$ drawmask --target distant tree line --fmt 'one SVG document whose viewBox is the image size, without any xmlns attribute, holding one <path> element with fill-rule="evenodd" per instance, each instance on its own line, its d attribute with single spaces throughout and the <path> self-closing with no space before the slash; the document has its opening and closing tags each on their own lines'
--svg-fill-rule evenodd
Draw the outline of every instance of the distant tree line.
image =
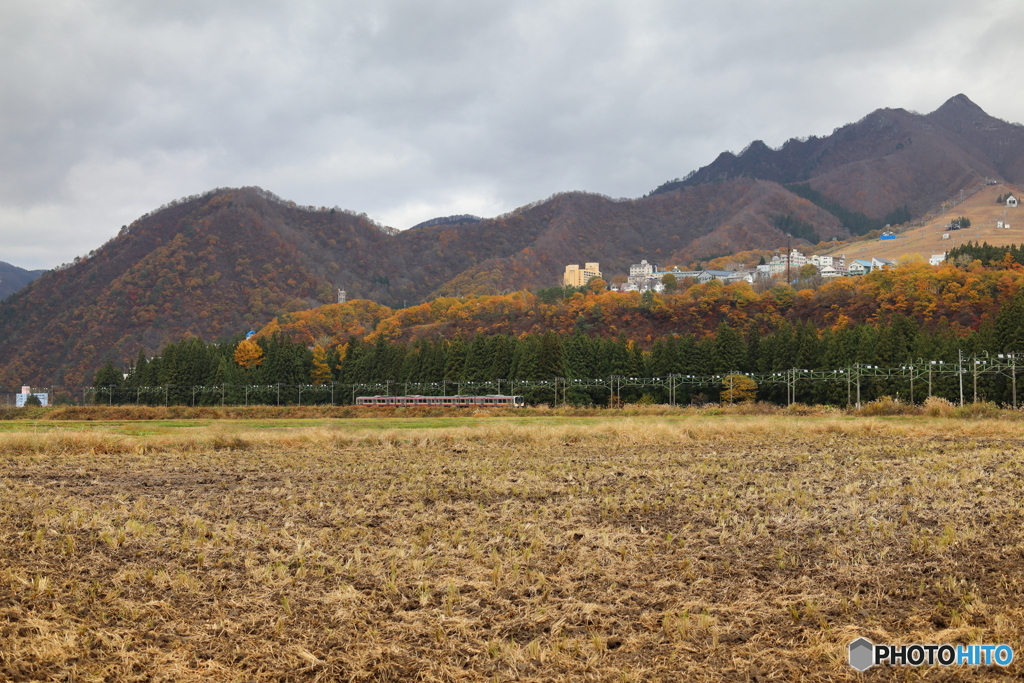
<svg viewBox="0 0 1024 683">
<path fill-rule="evenodd" d="M 476 223 L 481 222 L 481 218 L 474 215 L 466 214 L 460 214 L 430 219 L 414 225 L 411 229 L 423 228 L 444 225 L 451 225 L 469 223 Z"/>
<path fill-rule="evenodd" d="M 805 221 L 800 220 L 789 214 L 780 214 L 773 219 L 774 226 L 782 232 L 797 238 L 804 239 L 813 244 L 820 242 L 820 237 L 813 225 Z"/>
<path fill-rule="evenodd" d="M 837 217 L 845 228 L 853 235 L 864 235 L 873 230 L 881 230 L 887 225 L 898 225 L 909 221 L 912 217 L 908 207 L 904 204 L 890 212 L 882 219 L 871 218 L 864 214 L 850 209 L 828 198 L 813 188 L 807 183 L 795 183 L 784 186 L 791 192 L 811 202 Z"/>
<path fill-rule="evenodd" d="M 336 348 L 308 347 L 283 335 L 210 344 L 194 338 L 167 346 L 153 359 L 140 352 L 136 363 L 125 372 L 108 363 L 95 374 L 96 401 L 118 403 L 214 405 L 226 399 L 222 386 L 247 387 L 246 401 L 252 403 L 348 403 L 355 394 L 348 392 L 328 394 L 327 387 L 382 383 L 392 395 L 410 392 L 425 393 L 423 385 L 437 385 L 429 393 L 468 391 L 494 393 L 500 379 L 504 394 L 513 390 L 512 382 L 535 382 L 561 378 L 576 380 L 621 377 L 709 376 L 737 372 L 765 374 L 797 369 L 812 370 L 840 369 L 862 364 L 890 367 L 931 360 L 955 363 L 961 350 L 966 356 L 1024 351 L 1024 297 L 1019 293 L 1002 306 L 995 317 L 963 337 L 944 324 L 926 330 L 912 318 L 895 315 L 882 324 L 861 324 L 820 331 L 812 322 L 783 323 L 766 334 L 753 323 L 740 330 L 722 323 L 711 336 L 671 335 L 656 338 L 645 348 L 624 334 L 611 339 L 577 333 L 564 335 L 552 331 L 521 336 L 479 333 L 471 338 L 421 339 L 408 343 L 389 341 L 382 336 L 370 343 L 354 337 Z M 846 404 L 849 386 L 835 382 L 806 383 L 797 388 L 797 400 L 811 403 Z M 905 380 L 870 380 L 861 388 L 864 401 L 882 395 L 909 397 L 909 387 Z M 573 387 L 570 381 L 563 397 L 572 403 L 603 405 L 610 399 L 607 388 Z M 721 387 L 710 385 L 702 387 L 682 386 L 677 391 L 677 402 L 718 400 Z M 988 400 L 1009 401 L 1008 378 L 984 376 L 980 388 Z M 624 387 L 622 400 L 668 401 L 665 388 Z M 766 383 L 757 389 L 759 400 L 785 402 L 786 387 Z M 945 375 L 934 378 L 934 394 L 955 397 L 957 377 Z M 551 401 L 551 391 L 518 391 L 533 401 Z M 489 382 L 495 387 L 484 391 L 479 386 Z M 925 396 L 918 383 L 917 400 Z M 241 402 L 236 390 L 230 402 Z"/>
<path fill-rule="evenodd" d="M 1010 263 L 1024 265 L 1024 247 L 1016 245 L 1000 246 L 990 245 L 986 242 L 978 244 L 968 241 L 965 245 L 951 248 L 946 255 L 946 260 L 956 263 L 967 263 L 978 259 L 984 266 L 1004 266 Z"/>
</svg>

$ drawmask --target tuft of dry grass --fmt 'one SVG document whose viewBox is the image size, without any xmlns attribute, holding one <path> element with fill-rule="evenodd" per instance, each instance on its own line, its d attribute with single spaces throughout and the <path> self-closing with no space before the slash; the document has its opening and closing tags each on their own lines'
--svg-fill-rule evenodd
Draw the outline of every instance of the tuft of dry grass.
<svg viewBox="0 0 1024 683">
<path fill-rule="evenodd" d="M 1020 563 L 1024 436 L 1015 421 L 753 416 L 685 419 L 622 419 L 587 425 L 492 422 L 440 429 L 290 429 L 142 436 L 103 430 L 0 433 L 0 678 L 12 680 L 211 681 L 492 681 L 860 680 L 845 662 L 845 644 L 862 634 L 876 642 L 1008 642 L 1019 649 L 1024 621 Z M 870 678 L 954 680 L 963 669 L 875 669 Z M 1000 671 L 981 670 L 976 678 L 999 677 Z"/>
</svg>

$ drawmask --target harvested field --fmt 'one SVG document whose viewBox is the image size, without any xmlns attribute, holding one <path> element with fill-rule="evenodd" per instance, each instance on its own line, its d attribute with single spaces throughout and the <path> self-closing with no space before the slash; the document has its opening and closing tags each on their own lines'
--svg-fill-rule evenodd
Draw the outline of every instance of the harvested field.
<svg viewBox="0 0 1024 683">
<path fill-rule="evenodd" d="M 1020 663 L 1004 668 L 881 667 L 859 675 L 846 664 L 846 644 L 860 635 L 879 643 L 1010 643 L 1020 655 L 1024 619 L 1022 573 L 1024 482 L 1024 433 L 1014 421 L 723 418 L 601 420 L 583 425 L 504 422 L 438 429 L 358 429 L 327 426 L 148 434 L 58 428 L 0 433 L 0 678 L 15 681 L 653 681 L 984 680 L 1021 676 Z"/>
</svg>

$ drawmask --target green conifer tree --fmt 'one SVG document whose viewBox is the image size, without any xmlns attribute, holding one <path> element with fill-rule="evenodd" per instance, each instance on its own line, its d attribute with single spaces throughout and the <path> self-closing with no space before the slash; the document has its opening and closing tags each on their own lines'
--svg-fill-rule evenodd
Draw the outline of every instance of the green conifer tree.
<svg viewBox="0 0 1024 683">
<path fill-rule="evenodd" d="M 741 335 L 723 322 L 718 325 L 714 339 L 714 372 L 721 373 L 743 371 L 746 359 L 746 349 Z"/>
<path fill-rule="evenodd" d="M 542 335 L 540 342 L 540 349 L 538 373 L 540 379 L 551 379 L 559 377 L 565 377 L 566 373 L 561 337 L 553 331 L 549 330 Z"/>
<path fill-rule="evenodd" d="M 499 334 L 491 336 L 489 341 L 491 360 L 491 366 L 488 372 L 488 379 L 491 381 L 504 380 L 510 377 L 511 364 L 516 340 L 504 334 Z"/>
<path fill-rule="evenodd" d="M 355 336 L 350 337 L 346 346 L 344 354 L 340 360 L 339 365 L 339 382 L 346 384 L 357 383 L 357 369 L 363 358 L 366 352 L 364 343 Z"/>
<path fill-rule="evenodd" d="M 444 375 L 444 379 L 450 381 L 461 381 L 465 366 L 467 351 L 467 344 L 459 337 L 448 342 L 445 356 Z"/>
<path fill-rule="evenodd" d="M 516 351 L 513 357 L 512 368 L 516 381 L 535 381 L 547 378 L 541 376 L 541 344 L 540 339 L 536 334 L 531 334 L 520 340 L 516 347 Z"/>
<path fill-rule="evenodd" d="M 1020 290 L 1000 307 L 995 317 L 994 332 L 996 349 L 1003 353 L 1017 353 L 1024 352 L 1024 290 Z"/>
<path fill-rule="evenodd" d="M 466 357 L 462 377 L 464 381 L 472 383 L 482 383 L 490 380 L 490 372 L 493 360 L 491 354 L 492 349 L 488 338 L 484 336 L 482 332 L 477 332 L 466 349 Z"/>
<path fill-rule="evenodd" d="M 668 352 L 668 338 L 660 337 L 655 339 L 652 346 L 650 367 L 653 376 L 662 377 L 667 376 L 671 372 L 670 368 L 672 365 Z"/>
</svg>

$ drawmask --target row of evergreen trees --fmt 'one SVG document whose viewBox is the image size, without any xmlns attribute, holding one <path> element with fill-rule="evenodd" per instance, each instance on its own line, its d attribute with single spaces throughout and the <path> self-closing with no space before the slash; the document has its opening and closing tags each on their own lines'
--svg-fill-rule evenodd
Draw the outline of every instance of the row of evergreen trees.
<svg viewBox="0 0 1024 683">
<path fill-rule="evenodd" d="M 414 392 L 431 393 L 459 391 L 495 391 L 479 386 L 504 380 L 503 391 L 510 390 L 510 381 L 533 382 L 561 378 L 574 379 L 664 377 L 670 374 L 704 376 L 736 372 L 771 373 L 794 369 L 843 369 L 859 363 L 893 368 L 923 359 L 955 363 L 960 352 L 967 356 L 1024 351 L 1024 299 L 1019 295 L 1003 306 L 996 318 L 965 337 L 948 328 L 922 329 L 913 318 L 896 316 L 883 325 L 860 324 L 842 329 L 820 331 L 810 322 L 783 325 L 766 335 L 753 325 L 741 331 L 721 324 L 714 335 L 703 337 L 671 335 L 655 339 L 647 351 L 624 335 L 613 339 L 550 332 L 520 336 L 478 334 L 471 339 L 421 339 L 409 344 L 380 340 L 369 344 L 353 337 L 339 349 L 309 348 L 282 335 L 252 341 L 237 340 L 208 344 L 196 338 L 168 345 L 153 359 L 140 352 L 137 362 L 125 374 L 110 363 L 95 375 L 97 401 L 163 404 L 241 402 L 241 386 L 245 402 L 351 402 L 355 394 L 335 395 L 328 390 L 339 385 L 390 383 L 389 393 Z M 838 398 L 823 389 L 803 388 L 802 401 L 846 402 L 846 385 Z M 865 388 L 868 397 L 878 392 L 907 395 L 909 387 L 875 384 Z M 607 400 L 606 390 L 577 391 L 575 401 L 600 403 Z M 765 386 L 760 398 L 784 401 L 784 389 Z M 691 387 L 691 394 L 715 399 L 717 387 Z M 987 388 L 989 399 L 1004 400 L 1006 389 Z M 629 389 L 623 398 L 637 398 L 648 390 Z M 243 359 L 243 347 L 248 344 L 252 352 Z M 230 399 L 224 387 L 233 387 Z"/>
<path fill-rule="evenodd" d="M 957 263 L 979 260 L 986 266 L 996 266 L 1007 264 L 1007 262 L 1024 265 L 1024 247 L 1014 244 L 1006 246 L 1000 246 L 990 245 L 986 242 L 978 244 L 969 241 L 961 246 L 951 248 L 947 253 L 946 257 L 947 261 Z"/>
</svg>

